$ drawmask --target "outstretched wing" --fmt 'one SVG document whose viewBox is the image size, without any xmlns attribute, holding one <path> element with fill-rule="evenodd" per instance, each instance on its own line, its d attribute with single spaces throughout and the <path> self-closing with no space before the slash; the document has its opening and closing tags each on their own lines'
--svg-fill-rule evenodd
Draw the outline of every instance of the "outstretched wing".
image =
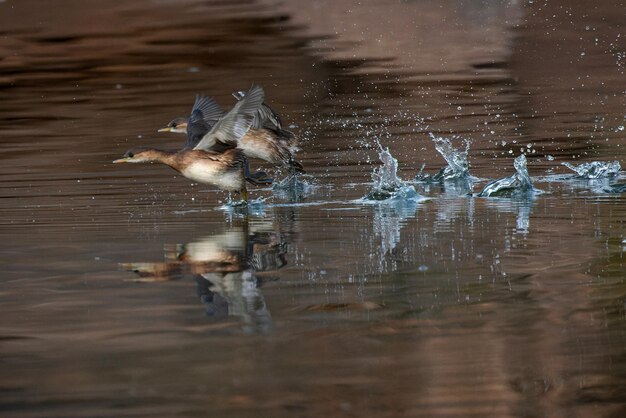
<svg viewBox="0 0 626 418">
<path fill-rule="evenodd" d="M 197 96 L 188 121 L 187 132 L 187 141 L 185 145 L 185 149 L 194 148 L 200 141 L 210 130 L 213 125 L 224 115 L 224 112 L 220 105 L 211 97 L 197 95 Z"/>
<path fill-rule="evenodd" d="M 217 121 L 223 117 L 225 113 L 222 107 L 211 97 L 197 95 L 196 100 L 192 109 L 192 116 L 195 110 L 201 111 L 202 118 L 208 125 L 213 126 Z"/>
<path fill-rule="evenodd" d="M 210 131 L 211 127 L 203 118 L 202 111 L 194 106 L 194 107 L 188 120 L 187 131 L 187 141 L 184 148 L 194 148 L 206 134 Z M 198 100 L 196 100 L 197 105 Z"/>
<path fill-rule="evenodd" d="M 263 128 L 270 129 L 276 131 L 282 131 L 282 122 L 279 116 L 270 106 L 263 102 L 259 108 L 256 115 L 253 123 L 252 128 L 257 129 Z M 245 97 L 246 93 L 242 91 L 232 92 L 233 97 L 239 101 Z"/>
<path fill-rule="evenodd" d="M 217 121 L 211 129 L 200 141 L 193 149 L 207 150 L 211 149 L 217 142 L 224 144 L 236 144 L 246 133 L 252 124 L 256 114 L 264 99 L 264 92 L 262 87 L 253 85 L 242 100 L 237 103 L 224 117 Z"/>
</svg>

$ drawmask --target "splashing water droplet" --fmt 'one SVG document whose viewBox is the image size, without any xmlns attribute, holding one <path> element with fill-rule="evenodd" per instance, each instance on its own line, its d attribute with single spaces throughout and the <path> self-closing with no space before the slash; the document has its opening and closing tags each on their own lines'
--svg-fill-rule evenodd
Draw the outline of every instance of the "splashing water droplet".
<svg viewBox="0 0 626 418">
<path fill-rule="evenodd" d="M 618 174 L 621 169 L 619 161 L 608 162 L 594 161 L 593 162 L 585 163 L 575 166 L 567 162 L 563 162 L 562 165 L 563 165 L 576 173 L 579 177 L 589 179 L 595 179 L 614 176 Z"/>
<path fill-rule="evenodd" d="M 380 201 L 389 199 L 410 200 L 418 201 L 425 199 L 416 192 L 413 186 L 408 185 L 397 176 L 398 162 L 391 154 L 389 149 L 383 149 L 378 142 L 379 152 L 379 157 L 383 165 L 375 169 L 372 174 L 373 186 L 372 190 L 365 196 L 364 200 L 371 200 Z"/>
<path fill-rule="evenodd" d="M 516 195 L 523 195 L 533 191 L 534 189 L 531 179 L 527 170 L 527 161 L 525 155 L 522 154 L 514 160 L 514 166 L 516 173 L 512 176 L 495 180 L 487 184 L 477 196 L 482 197 L 510 197 Z"/>
<path fill-rule="evenodd" d="M 468 155 L 470 144 L 470 140 L 464 139 L 465 149 L 461 150 L 454 148 L 450 139 L 441 137 L 436 137 L 430 133 L 431 138 L 434 143 L 436 149 L 442 156 L 448 164 L 437 173 L 431 177 L 430 175 L 422 175 L 421 172 L 416 176 L 416 181 L 434 181 L 457 180 L 462 179 L 467 181 L 470 177 L 469 170 Z"/>
</svg>

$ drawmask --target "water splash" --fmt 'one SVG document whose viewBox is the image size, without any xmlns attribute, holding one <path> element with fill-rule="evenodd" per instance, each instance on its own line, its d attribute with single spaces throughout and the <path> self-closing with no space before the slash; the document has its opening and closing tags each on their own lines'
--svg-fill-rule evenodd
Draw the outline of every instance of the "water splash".
<svg viewBox="0 0 626 418">
<path fill-rule="evenodd" d="M 372 174 L 373 188 L 362 200 L 367 201 L 384 201 L 392 199 L 395 200 L 412 200 L 417 201 L 425 199 L 423 196 L 419 195 L 413 186 L 407 184 L 399 178 L 397 174 L 398 164 L 397 160 L 392 156 L 388 148 L 384 150 L 379 143 L 379 157 L 383 165 L 374 169 Z"/>
<path fill-rule="evenodd" d="M 383 165 L 375 169 L 372 175 L 372 179 L 374 182 L 374 187 L 381 189 L 390 189 L 392 190 L 401 187 L 403 184 L 402 180 L 397 176 L 398 162 L 391 154 L 388 148 L 383 150 L 379 143 L 379 157 Z"/>
<path fill-rule="evenodd" d="M 302 179 L 300 175 L 290 175 L 279 181 L 275 181 L 272 186 L 272 191 L 279 197 L 294 202 L 300 201 L 313 192 L 315 185 Z"/>
<path fill-rule="evenodd" d="M 575 166 L 567 162 L 563 162 L 562 165 L 563 165 L 576 173 L 578 177 L 589 179 L 595 179 L 614 176 L 618 174 L 621 169 L 620 163 L 617 161 L 609 162 L 593 161 Z"/>
<path fill-rule="evenodd" d="M 623 184 L 615 184 L 611 185 L 604 189 L 603 190 L 604 192 L 609 193 L 625 193 L 626 191 L 626 183 L 621 183 Z"/>
<path fill-rule="evenodd" d="M 231 222 L 233 217 L 245 217 L 249 215 L 258 216 L 265 216 L 265 210 L 267 207 L 267 198 L 263 197 L 260 197 L 256 199 L 250 199 L 247 203 L 243 201 L 233 201 L 229 195 L 229 198 L 221 205 L 216 208 L 216 209 L 226 213 Z"/>
<path fill-rule="evenodd" d="M 487 184 L 481 192 L 476 196 L 481 197 L 506 197 L 517 196 L 525 194 L 532 193 L 534 189 L 532 182 L 527 170 L 527 161 L 525 155 L 523 153 L 514 160 L 514 165 L 516 173 L 512 176 L 495 180 Z"/>
<path fill-rule="evenodd" d="M 424 165 L 416 177 L 416 181 L 434 182 L 438 182 L 454 180 L 466 180 L 470 178 L 469 170 L 468 155 L 470 144 L 470 140 L 464 139 L 465 146 L 464 150 L 454 148 L 451 139 L 434 136 L 431 132 L 430 136 L 434 144 L 436 149 L 442 156 L 448 164 L 446 167 L 442 168 L 439 172 L 432 176 L 422 173 Z"/>
</svg>

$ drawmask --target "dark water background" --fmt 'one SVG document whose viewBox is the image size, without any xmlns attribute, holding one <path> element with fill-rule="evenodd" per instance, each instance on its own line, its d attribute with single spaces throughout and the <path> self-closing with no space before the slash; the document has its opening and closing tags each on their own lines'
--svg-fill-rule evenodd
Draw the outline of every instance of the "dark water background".
<svg viewBox="0 0 626 418">
<path fill-rule="evenodd" d="M 624 3 L 620 1 L 390 1 L 153 1 L 0 0 L 0 185 L 2 286 L 0 292 L 0 409 L 5 417 L 94 417 L 216 416 L 227 417 L 435 417 L 623 417 L 626 413 L 626 289 L 624 268 L 626 196 L 603 193 L 603 182 L 547 181 L 545 176 L 566 173 L 561 161 L 626 160 Z M 164 166 L 110 164 L 127 149 L 137 145 L 180 146 L 182 137 L 156 133 L 171 117 L 187 113 L 197 92 L 209 93 L 225 106 L 233 102 L 230 93 L 254 82 L 264 85 L 269 101 L 302 140 L 300 157 L 315 187 L 297 195 L 252 189 L 251 197 L 268 199 L 252 207 L 250 215 L 219 209 L 226 194 L 189 182 Z M 427 134 L 471 138 L 470 170 L 484 180 L 512 174 L 512 158 L 526 147 L 530 171 L 543 195 L 525 200 L 470 198 L 440 187 L 418 188 L 431 201 L 365 205 L 354 201 L 368 192 L 373 168 L 378 165 L 376 139 L 399 160 L 401 178 L 411 179 L 423 163 L 431 173 L 444 164 Z"/>
</svg>

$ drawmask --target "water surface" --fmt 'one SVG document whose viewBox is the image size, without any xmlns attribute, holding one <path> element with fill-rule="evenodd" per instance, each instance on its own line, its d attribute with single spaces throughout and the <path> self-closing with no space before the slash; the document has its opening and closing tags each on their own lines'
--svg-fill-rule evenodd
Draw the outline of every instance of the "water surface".
<svg viewBox="0 0 626 418">
<path fill-rule="evenodd" d="M 614 2 L 428 1 L 364 3 L 350 0 L 314 2 L 94 1 L 9 1 L 0 2 L 0 169 L 2 279 L 0 334 L 0 410 L 13 417 L 132 416 L 316 417 L 321 416 L 434 417 L 618 417 L 626 413 L 626 332 L 624 265 L 626 202 L 624 195 L 604 192 L 610 184 L 626 182 L 625 176 L 594 180 L 575 180 L 561 162 L 619 161 L 625 166 L 625 126 L 623 5 Z M 184 138 L 155 132 L 172 118 L 188 111 L 197 92 L 209 93 L 225 106 L 233 102 L 229 94 L 255 82 L 264 85 L 269 102 L 302 139 L 300 158 L 307 170 L 307 187 L 294 191 L 250 190 L 257 201 L 248 212 L 223 207 L 227 194 L 189 182 L 163 166 L 114 165 L 110 162 L 135 145 L 179 148 Z M 448 183 L 413 184 L 423 199 L 365 202 L 378 161 L 378 142 L 398 160 L 398 175 L 408 183 L 423 166 L 432 175 L 445 165 L 429 135 L 470 139 L 469 160 L 476 194 L 488 180 L 513 175 L 513 159 L 524 151 L 537 193 L 528 198 L 476 198 Z"/>
</svg>

